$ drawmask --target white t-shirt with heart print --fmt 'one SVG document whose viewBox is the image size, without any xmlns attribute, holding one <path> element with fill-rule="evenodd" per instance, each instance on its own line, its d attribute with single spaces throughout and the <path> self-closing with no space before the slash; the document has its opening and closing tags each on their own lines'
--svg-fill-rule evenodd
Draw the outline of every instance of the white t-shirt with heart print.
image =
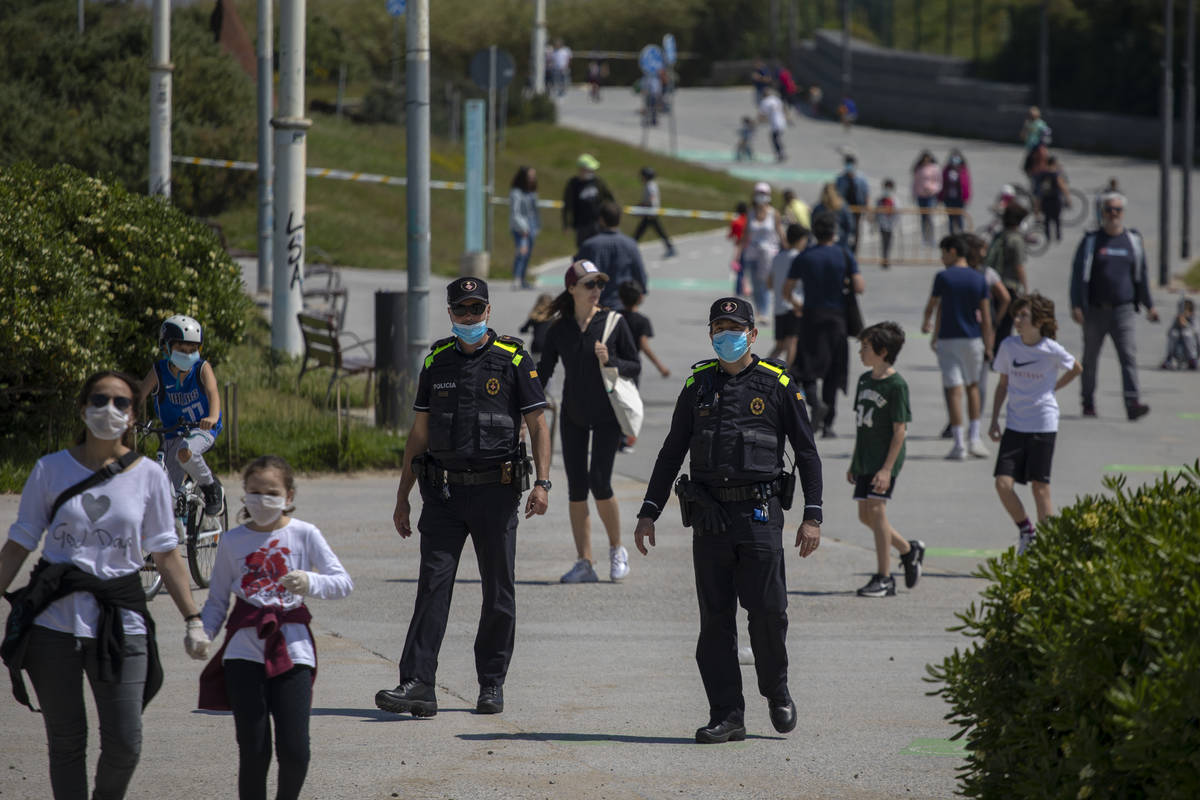
<svg viewBox="0 0 1200 800">
<path fill-rule="evenodd" d="M 93 471 L 76 460 L 66 449 L 39 458 L 22 491 L 17 520 L 9 527 L 9 539 L 32 552 L 43 546 L 42 557 L 52 563 L 70 563 L 102 579 L 121 577 L 141 569 L 144 552 L 164 552 L 176 549 L 178 542 L 173 515 L 172 491 L 164 471 L 153 461 L 143 457 L 125 471 L 65 502 L 52 521 L 47 518 L 59 493 L 90 476 Z M 83 638 L 96 638 L 99 610 L 95 597 L 90 592 L 75 592 L 56 601 L 35 618 L 34 624 Z M 146 628 L 139 613 L 122 609 L 123 628 L 127 634 L 146 634 Z"/>
</svg>

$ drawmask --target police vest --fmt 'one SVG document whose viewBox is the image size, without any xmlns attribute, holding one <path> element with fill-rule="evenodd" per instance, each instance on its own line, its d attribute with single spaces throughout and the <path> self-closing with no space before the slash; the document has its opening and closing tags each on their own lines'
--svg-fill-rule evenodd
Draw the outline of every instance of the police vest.
<svg viewBox="0 0 1200 800">
<path fill-rule="evenodd" d="M 790 384 L 791 378 L 782 367 L 760 360 L 747 373 L 728 380 L 718 395 L 715 388 L 720 363 L 714 359 L 696 363 L 685 385 L 696 386 L 690 453 L 691 479 L 709 485 L 736 485 L 774 480 L 783 470 L 783 450 L 785 438 L 782 421 L 782 405 L 786 397 L 782 389 Z"/>
<path fill-rule="evenodd" d="M 514 369 L 523 359 L 520 339 L 494 336 L 481 355 L 456 358 L 454 336 L 435 342 L 424 363 L 430 387 L 428 451 L 442 468 L 454 470 L 485 468 L 514 457 L 517 451 L 520 420 L 515 394 Z"/>
</svg>

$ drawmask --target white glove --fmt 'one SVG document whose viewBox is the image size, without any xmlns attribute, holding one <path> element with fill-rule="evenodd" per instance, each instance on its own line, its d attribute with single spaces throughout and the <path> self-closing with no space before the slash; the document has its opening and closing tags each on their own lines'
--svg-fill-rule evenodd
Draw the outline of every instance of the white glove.
<svg viewBox="0 0 1200 800">
<path fill-rule="evenodd" d="M 278 583 L 291 593 L 298 596 L 303 596 L 309 593 L 311 583 L 309 573 L 305 571 L 293 570 L 281 578 Z"/>
<path fill-rule="evenodd" d="M 211 642 L 204 630 L 202 620 L 197 618 L 186 621 L 186 632 L 184 642 L 185 650 L 190 657 L 196 660 L 207 660 Z"/>
</svg>

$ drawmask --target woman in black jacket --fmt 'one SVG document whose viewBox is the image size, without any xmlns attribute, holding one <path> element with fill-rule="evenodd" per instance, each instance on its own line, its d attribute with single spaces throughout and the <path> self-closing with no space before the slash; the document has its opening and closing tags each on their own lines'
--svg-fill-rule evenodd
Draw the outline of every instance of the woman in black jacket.
<svg viewBox="0 0 1200 800">
<path fill-rule="evenodd" d="M 613 581 L 625 578 L 629 571 L 627 550 L 621 545 L 619 511 L 610 481 L 616 453 L 622 434 L 602 379 L 600 366 L 615 366 L 621 376 L 633 378 L 640 374 L 641 365 L 635 342 L 625 321 L 619 317 L 607 343 L 602 341 L 608 315 L 617 313 L 601 307 L 598 301 L 609 277 L 588 260 L 573 263 L 565 275 L 566 290 L 553 301 L 558 320 L 548 330 L 537 373 L 544 387 L 548 383 L 560 358 L 565 368 L 560 424 L 562 453 L 568 485 L 569 514 L 578 560 L 561 580 L 567 583 L 598 581 L 592 562 L 587 498 L 590 491 L 609 539 L 610 576 Z M 589 433 L 591 457 L 589 466 Z"/>
</svg>

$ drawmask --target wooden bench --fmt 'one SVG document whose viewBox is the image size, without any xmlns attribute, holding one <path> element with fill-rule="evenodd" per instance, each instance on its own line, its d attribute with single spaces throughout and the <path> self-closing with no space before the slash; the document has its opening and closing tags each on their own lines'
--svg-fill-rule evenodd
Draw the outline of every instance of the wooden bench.
<svg viewBox="0 0 1200 800">
<path fill-rule="evenodd" d="M 343 328 L 348 301 L 348 293 L 346 288 L 342 286 L 340 273 L 336 267 L 319 264 L 306 265 L 302 294 L 305 312 L 314 314 L 329 313 L 336 316 L 339 328 Z"/>
<path fill-rule="evenodd" d="M 297 388 L 309 367 L 310 361 L 316 361 L 314 368 L 329 366 L 333 371 L 325 399 L 328 404 L 334 385 L 339 378 L 365 373 L 367 378 L 366 396 L 369 405 L 371 401 L 371 392 L 375 363 L 372 356 L 346 356 L 345 351 L 360 348 L 369 355 L 369 345 L 374 339 L 362 340 L 354 333 L 339 330 L 338 317 L 332 314 L 303 312 L 297 315 L 304 343 L 304 352 L 301 370 L 297 380 Z M 343 344 L 343 337 L 351 337 L 354 341 L 347 346 Z"/>
</svg>

